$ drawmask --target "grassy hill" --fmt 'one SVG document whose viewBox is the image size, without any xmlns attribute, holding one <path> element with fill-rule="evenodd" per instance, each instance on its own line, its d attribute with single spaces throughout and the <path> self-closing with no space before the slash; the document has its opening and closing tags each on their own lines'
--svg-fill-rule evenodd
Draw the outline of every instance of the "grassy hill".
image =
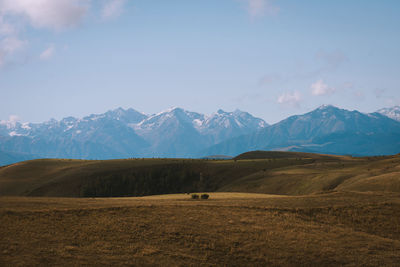
<svg viewBox="0 0 400 267">
<path fill-rule="evenodd" d="M 257 151 L 240 155 L 232 160 L 156 159 L 129 159 L 100 161 L 57 159 L 42 159 L 22 162 L 0 168 L 0 196 L 43 196 L 66 197 L 95 197 L 137 196 L 204 191 L 215 192 L 243 192 L 294 195 L 300 195 L 334 191 L 377 191 L 400 192 L 400 156 L 371 157 L 359 158 L 292 152 L 267 152 Z"/>
<path fill-rule="evenodd" d="M 237 160 L 254 159 L 281 159 L 300 158 L 323 159 L 327 159 L 325 160 L 331 159 L 335 160 L 340 158 L 345 159 L 349 157 L 343 156 L 327 155 L 311 153 L 297 152 L 275 151 L 265 151 L 259 150 L 257 151 L 252 151 L 243 153 L 233 158 Z"/>
</svg>

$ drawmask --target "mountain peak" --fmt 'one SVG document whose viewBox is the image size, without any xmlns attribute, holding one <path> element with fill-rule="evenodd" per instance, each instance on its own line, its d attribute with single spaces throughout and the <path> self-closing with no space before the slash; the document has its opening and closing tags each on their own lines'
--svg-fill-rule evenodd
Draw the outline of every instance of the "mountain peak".
<svg viewBox="0 0 400 267">
<path fill-rule="evenodd" d="M 319 110 L 334 109 L 338 109 L 337 107 L 330 104 L 324 104 L 320 106 L 316 109 Z"/>
<path fill-rule="evenodd" d="M 384 111 L 396 111 L 400 112 L 400 106 L 392 106 L 394 107 L 383 108 L 377 111 L 377 112 Z"/>
<path fill-rule="evenodd" d="M 175 106 L 173 106 L 164 111 L 165 112 L 170 112 L 184 110 L 182 108 Z"/>
<path fill-rule="evenodd" d="M 235 109 L 233 112 L 233 114 L 237 115 L 238 114 L 247 113 L 238 109 Z"/>
<path fill-rule="evenodd" d="M 180 112 L 178 111 L 184 111 L 183 109 L 176 106 L 173 106 L 160 112 L 153 115 L 151 116 L 158 116 L 164 114 L 178 112 L 176 111 Z"/>
<path fill-rule="evenodd" d="M 126 123 L 137 123 L 148 117 L 146 114 L 137 111 L 131 108 L 127 109 L 121 108 L 123 107 L 118 107 L 118 108 L 111 110 L 108 111 L 102 114 L 93 114 L 89 116 L 84 118 L 85 119 L 93 120 L 102 119 L 120 120 Z"/>
<path fill-rule="evenodd" d="M 390 118 L 395 120 L 400 121 L 400 106 L 393 106 L 395 107 L 385 108 L 381 109 L 376 112 L 379 113 Z"/>
</svg>

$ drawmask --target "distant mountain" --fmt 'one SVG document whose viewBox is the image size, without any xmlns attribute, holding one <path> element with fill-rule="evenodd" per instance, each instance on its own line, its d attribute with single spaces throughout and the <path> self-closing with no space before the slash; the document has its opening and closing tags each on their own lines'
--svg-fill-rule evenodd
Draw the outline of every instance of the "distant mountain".
<svg viewBox="0 0 400 267">
<path fill-rule="evenodd" d="M 313 111 L 302 115 L 293 116 L 269 127 L 262 129 L 251 134 L 227 140 L 209 148 L 202 153 L 207 154 L 213 154 L 236 155 L 247 151 L 256 150 L 269 150 L 292 151 L 313 152 L 335 154 L 370 155 L 391 154 L 400 153 L 400 123 L 393 120 L 379 113 L 364 114 L 357 111 L 350 111 L 331 106 L 324 105 Z"/>
<path fill-rule="evenodd" d="M 36 155 L 33 157 L 60 158 L 105 159 L 140 157 L 204 157 L 208 155 L 225 155 L 234 156 L 247 151 L 256 150 L 271 150 L 309 152 L 336 154 L 367 155 L 395 154 L 400 152 L 400 122 L 389 118 L 389 115 L 394 118 L 398 108 L 386 109 L 375 113 L 367 114 L 356 111 L 350 111 L 331 106 L 323 106 L 306 114 L 293 116 L 271 126 L 261 119 L 254 117 L 248 113 L 238 110 L 231 112 L 220 110 L 210 115 L 206 115 L 177 108 L 172 108 L 153 115 L 147 115 L 132 109 L 115 109 L 102 114 L 95 114 L 81 118 L 68 117 L 58 121 L 53 119 L 43 123 L 22 123 L 14 121 L 0 121 L 0 150 L 25 155 Z"/>
<path fill-rule="evenodd" d="M 148 142 L 151 144 L 148 148 L 144 150 L 144 156 L 167 157 L 183 157 L 192 156 L 194 151 L 198 151 L 209 143 L 207 143 L 207 138 L 196 129 L 197 121 L 203 121 L 205 116 L 198 113 L 186 111 L 180 108 L 174 108 L 151 116 L 139 123 L 133 126 L 134 130 Z"/>
<path fill-rule="evenodd" d="M 53 119 L 43 123 L 21 123 L 13 121 L 0 121 L 0 150 L 32 154 L 42 157 L 80 158 L 85 159 L 104 159 L 134 157 L 191 157 L 196 155 L 203 149 L 230 138 L 253 132 L 266 127 L 267 123 L 244 112 L 238 110 L 234 112 L 225 112 L 221 110 L 210 116 L 184 110 L 180 108 L 172 108 L 154 115 L 149 116 L 134 110 L 118 108 L 102 114 L 94 114 L 80 119 L 72 117 L 68 117 L 58 121 Z"/>
<path fill-rule="evenodd" d="M 227 139 L 233 136 L 238 136 L 250 133 L 257 129 L 263 129 L 269 125 L 262 119 L 255 118 L 251 115 L 249 113 L 238 110 L 236 110 L 233 112 L 226 112 L 220 109 L 215 113 L 201 121 L 198 122 L 197 127 L 203 135 L 211 136 L 213 138 L 212 142 L 217 143 Z"/>
<path fill-rule="evenodd" d="M 400 121 L 400 106 L 397 106 L 389 108 L 384 108 L 377 111 L 377 112 L 395 120 Z"/>
<path fill-rule="evenodd" d="M 8 132 L 8 135 L 4 135 L 0 136 L 0 149 L 13 152 L 33 154 L 43 157 L 82 158 L 100 159 L 126 157 L 133 157 L 138 155 L 138 151 L 148 145 L 145 140 L 136 134 L 127 124 L 137 122 L 142 114 L 134 111 L 132 109 L 126 110 L 118 109 L 99 115 L 91 115 L 82 119 L 70 117 L 65 118 L 59 121 L 53 119 L 47 122 L 37 124 L 25 123 L 24 124 L 16 123 L 12 124 L 5 122 L 0 123 L 0 133 Z"/>
<path fill-rule="evenodd" d="M 233 112 L 227 112 L 220 110 L 208 116 L 201 114 L 184 110 L 180 108 L 172 108 L 154 115 L 150 116 L 138 124 L 132 125 L 135 132 L 151 144 L 143 153 L 146 156 L 169 157 L 167 156 L 182 157 L 194 156 L 204 148 L 230 138 L 250 133 L 268 126 L 266 122 L 261 119 L 254 117 L 248 113 L 237 110 Z"/>
</svg>

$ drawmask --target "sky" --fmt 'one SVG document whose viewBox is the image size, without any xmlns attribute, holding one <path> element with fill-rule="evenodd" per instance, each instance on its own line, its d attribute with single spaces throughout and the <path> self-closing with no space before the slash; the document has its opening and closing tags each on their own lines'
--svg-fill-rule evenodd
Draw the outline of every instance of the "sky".
<svg viewBox="0 0 400 267">
<path fill-rule="evenodd" d="M 238 109 L 246 111 L 273 124 L 291 115 L 305 113 L 323 104 L 331 104 L 345 109 L 372 112 L 384 107 L 400 105 L 400 0 L 338 0 L 332 1 L 310 0 L 108 0 L 0 0 L 0 120 L 14 119 L 23 122 L 39 122 L 71 116 L 82 117 L 120 107 L 131 108 L 151 115 L 174 106 L 201 113 L 210 114 L 220 109 L 231 111 Z"/>
</svg>

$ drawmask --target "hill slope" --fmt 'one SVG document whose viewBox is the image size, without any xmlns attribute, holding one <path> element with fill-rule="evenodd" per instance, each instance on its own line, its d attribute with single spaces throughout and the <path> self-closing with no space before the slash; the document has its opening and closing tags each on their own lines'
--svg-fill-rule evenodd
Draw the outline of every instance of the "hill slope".
<svg viewBox="0 0 400 267">
<path fill-rule="evenodd" d="M 357 158 L 297 153 L 275 152 L 271 158 L 261 154 L 262 159 L 252 156 L 252 159 L 240 159 L 249 157 L 243 154 L 235 160 L 194 160 L 172 159 L 137 159 L 100 161 L 52 159 L 27 161 L 0 168 L 0 195 L 33 196 L 47 196 L 84 197 L 101 196 L 105 197 L 114 196 L 138 196 L 160 194 L 204 191 L 268 193 L 273 194 L 301 195 L 335 190 L 348 191 L 383 191 L 400 192 L 400 156 L 394 156 L 363 158 Z"/>
</svg>

